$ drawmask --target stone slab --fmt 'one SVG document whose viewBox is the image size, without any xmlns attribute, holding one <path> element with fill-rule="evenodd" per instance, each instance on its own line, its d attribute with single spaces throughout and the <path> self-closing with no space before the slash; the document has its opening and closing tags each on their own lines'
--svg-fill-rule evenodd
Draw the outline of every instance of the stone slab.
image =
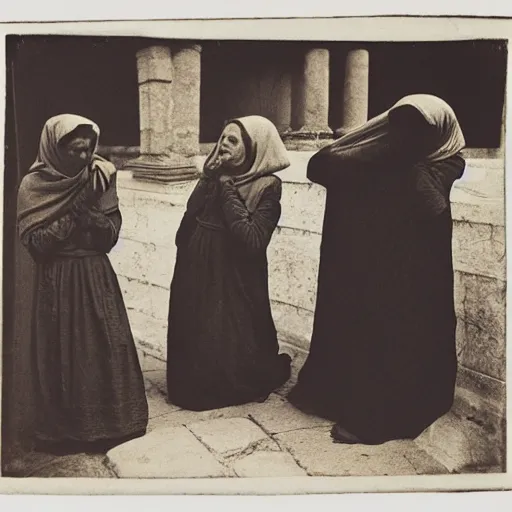
<svg viewBox="0 0 512 512">
<path fill-rule="evenodd" d="M 287 452 L 275 451 L 256 451 L 235 462 L 232 466 L 237 476 L 242 477 L 257 477 L 261 478 L 272 477 L 282 477 L 307 476 L 307 472 L 303 468 L 299 467 L 291 455 Z"/>
<path fill-rule="evenodd" d="M 119 446 L 108 452 L 107 456 L 111 467 L 120 478 L 200 478 L 229 476 L 229 470 L 217 461 L 204 445 L 188 430 L 184 427 L 175 427 L 156 430 L 142 437 Z"/>
<path fill-rule="evenodd" d="M 272 408 L 276 402 L 281 403 L 283 399 L 272 393 L 264 403 L 250 403 L 237 406 L 232 406 L 219 409 L 204 411 L 193 411 L 182 409 L 175 412 L 151 419 L 149 423 L 149 428 L 153 429 L 160 428 L 167 428 L 172 426 L 189 425 L 201 421 L 225 418 L 249 418 L 250 414 L 261 409 Z"/>
<path fill-rule="evenodd" d="M 187 427 L 204 444 L 217 453 L 224 455 L 229 455 L 241 452 L 250 448 L 262 441 L 268 439 L 267 434 L 253 422 L 246 418 L 220 418 L 216 419 L 203 421 L 187 425 Z"/>
<path fill-rule="evenodd" d="M 331 426 L 333 422 L 311 415 L 306 414 L 298 410 L 286 400 L 274 403 L 264 408 L 260 408 L 251 412 L 250 416 L 268 432 L 272 434 L 286 432 L 294 430 L 315 428 L 321 426 Z"/>
<path fill-rule="evenodd" d="M 453 253 L 454 269 L 472 274 L 485 276 L 504 280 L 506 275 L 505 268 L 505 231 L 503 227 L 494 225 L 472 223 L 465 221 L 454 221 L 453 228 Z"/>
<path fill-rule="evenodd" d="M 162 360 L 145 353 L 141 353 L 139 356 L 139 360 L 141 365 L 142 372 L 161 371 L 166 371 L 166 362 Z"/>
<path fill-rule="evenodd" d="M 149 419 L 151 419 L 166 415 L 180 410 L 180 408 L 174 405 L 167 402 L 166 397 L 161 394 L 157 389 L 153 388 L 146 392 L 149 410 Z"/>
<path fill-rule="evenodd" d="M 144 373 L 144 377 L 147 381 L 151 382 L 152 386 L 159 391 L 162 395 L 166 396 L 167 392 L 167 388 L 166 371 L 165 369 L 161 370 L 148 371 Z"/>
<path fill-rule="evenodd" d="M 275 437 L 281 446 L 289 451 L 297 462 L 310 476 L 393 476 L 423 474 L 434 474 L 447 473 L 449 472 L 411 441 L 402 440 L 389 442 L 378 446 L 336 444 L 331 440 L 329 427 L 304 430 L 297 430 L 280 434 Z"/>
</svg>

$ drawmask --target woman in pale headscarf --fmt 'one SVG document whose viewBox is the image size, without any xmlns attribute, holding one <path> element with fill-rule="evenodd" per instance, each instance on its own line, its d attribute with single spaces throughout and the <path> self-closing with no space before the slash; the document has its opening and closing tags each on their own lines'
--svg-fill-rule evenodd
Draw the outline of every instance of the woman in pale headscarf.
<svg viewBox="0 0 512 512">
<path fill-rule="evenodd" d="M 466 164 L 460 154 L 465 142 L 454 112 L 442 99 L 428 95 L 412 95 L 402 99 L 389 110 L 315 154 L 308 164 L 308 179 L 326 187 L 327 195 L 321 249 L 316 308 L 310 354 L 288 399 L 298 407 L 337 422 L 330 433 L 336 442 L 378 444 L 392 439 L 414 438 L 452 407 L 457 367 L 455 338 L 456 320 L 454 309 L 452 251 L 452 221 L 449 196 L 453 183 L 462 176 Z"/>
<path fill-rule="evenodd" d="M 168 333 L 167 379 L 169 401 L 187 409 L 204 410 L 266 399 L 270 392 L 288 380 L 290 373 L 290 356 L 279 353 L 279 347 L 270 307 L 266 250 L 280 217 L 281 182 L 275 173 L 289 166 L 286 150 L 274 125 L 268 119 L 258 116 L 250 116 L 230 121 L 225 127 L 217 144 L 205 162 L 204 172 L 188 201 L 187 209 L 176 236 L 177 257 L 171 288 Z"/>
<path fill-rule="evenodd" d="M 107 254 L 117 242 L 122 221 L 116 190 L 116 168 L 97 154 L 99 128 L 94 122 L 79 116 L 66 114 L 55 116 L 47 121 L 42 132 L 37 159 L 21 182 L 18 194 L 18 220 L 19 236 L 37 264 L 32 324 L 34 365 L 37 400 L 36 438 L 44 450 L 71 451 L 103 451 L 112 445 L 145 433 L 148 417 L 148 409 L 142 375 L 120 288 Z"/>
</svg>

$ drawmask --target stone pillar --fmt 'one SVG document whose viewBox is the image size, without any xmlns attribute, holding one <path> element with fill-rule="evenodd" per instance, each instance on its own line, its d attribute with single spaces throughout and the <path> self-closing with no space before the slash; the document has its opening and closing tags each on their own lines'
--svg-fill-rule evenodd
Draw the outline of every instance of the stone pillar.
<svg viewBox="0 0 512 512">
<path fill-rule="evenodd" d="M 172 152 L 187 157 L 196 156 L 199 152 L 200 104 L 201 62 L 201 46 L 196 44 L 180 46 L 173 50 L 173 56 L 172 60 L 174 73 L 174 79 L 172 87 L 172 92 L 174 103 L 174 111 L 172 129 L 172 143 L 171 148 Z"/>
<path fill-rule="evenodd" d="M 304 58 L 303 72 L 296 87 L 296 100 L 294 104 L 294 109 L 301 109 L 293 113 L 294 120 L 299 123 L 299 129 L 289 134 L 291 138 L 310 140 L 332 138 L 332 131 L 328 125 L 329 109 L 329 49 L 314 48 L 307 51 Z"/>
<path fill-rule="evenodd" d="M 276 126 L 280 134 L 288 133 L 291 129 L 292 87 L 291 75 L 287 72 L 285 72 L 277 77 L 276 90 L 274 98 L 275 118 Z"/>
<path fill-rule="evenodd" d="M 182 181 L 196 178 L 197 170 L 192 157 L 199 153 L 199 112 L 200 62 L 197 48 L 192 47 L 180 48 L 174 58 L 168 46 L 154 46 L 141 50 L 137 54 L 140 112 L 140 130 L 141 134 L 140 155 L 137 159 L 129 161 L 123 168 L 132 171 L 134 177 L 165 182 Z"/>
<path fill-rule="evenodd" d="M 343 95 L 343 108 L 342 123 L 341 127 L 336 130 L 336 136 L 341 136 L 349 132 L 353 129 L 365 123 L 368 118 L 368 100 L 369 78 L 369 54 L 367 50 L 363 49 L 355 49 L 348 52 L 346 60 L 345 75 Z"/>
<path fill-rule="evenodd" d="M 137 60 L 139 95 L 140 141 L 140 152 L 142 157 L 149 156 L 159 156 L 165 153 L 171 136 L 172 111 L 173 107 L 171 90 L 172 84 L 172 64 L 170 48 L 164 46 L 153 46 L 139 51 L 136 56 Z"/>
</svg>

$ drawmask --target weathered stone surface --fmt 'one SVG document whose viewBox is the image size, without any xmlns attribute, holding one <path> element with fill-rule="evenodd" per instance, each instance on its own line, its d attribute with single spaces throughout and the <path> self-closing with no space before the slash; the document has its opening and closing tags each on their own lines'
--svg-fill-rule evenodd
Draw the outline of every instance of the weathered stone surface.
<svg viewBox="0 0 512 512">
<path fill-rule="evenodd" d="M 462 305 L 458 307 L 458 321 L 457 338 L 459 361 L 464 366 L 498 379 L 504 380 L 506 371 L 505 316 L 506 283 L 498 280 L 472 275 L 460 275 L 458 297 Z"/>
<path fill-rule="evenodd" d="M 166 371 L 166 362 L 162 360 L 152 356 L 148 354 L 143 353 L 138 357 L 141 365 L 142 372 L 161 371 Z"/>
<path fill-rule="evenodd" d="M 140 121 L 140 146 L 141 156 L 148 155 L 163 155 L 166 151 L 170 140 L 172 120 L 172 115 L 173 105 L 171 93 L 171 84 L 163 82 L 151 81 L 139 85 Z"/>
<path fill-rule="evenodd" d="M 30 477 L 37 478 L 116 478 L 115 474 L 106 464 L 106 457 L 103 455 L 95 455 L 80 453 L 58 457 L 49 463 L 36 469 L 30 473 Z"/>
<path fill-rule="evenodd" d="M 145 379 L 151 382 L 154 388 L 159 391 L 162 397 L 165 397 L 167 392 L 167 387 L 166 368 L 158 370 L 149 371 L 144 374 Z"/>
<path fill-rule="evenodd" d="M 284 400 L 250 412 L 251 417 L 268 432 L 273 433 L 280 433 L 300 429 L 305 429 L 328 425 L 332 425 L 332 422 L 315 416 L 305 414 L 294 407 L 288 402 Z"/>
<path fill-rule="evenodd" d="M 457 378 L 457 388 L 468 391 L 484 399 L 487 403 L 492 405 L 498 411 L 504 412 L 506 404 L 506 385 L 505 381 L 493 378 L 489 376 L 464 367 L 459 367 Z"/>
<path fill-rule="evenodd" d="M 467 159 L 467 165 L 463 177 L 455 183 L 451 193 L 452 213 L 455 220 L 479 224 L 485 224 L 497 226 L 505 226 L 505 215 L 504 158 L 497 159 Z"/>
<path fill-rule="evenodd" d="M 325 189 L 317 185 L 299 182 L 298 183 L 286 182 L 283 188 L 281 201 L 282 209 L 282 214 L 278 226 L 283 227 L 304 230 L 320 234 L 323 226 L 325 201 Z"/>
<path fill-rule="evenodd" d="M 234 462 L 232 466 L 237 476 L 242 477 L 261 477 L 259 478 L 272 477 L 307 476 L 307 473 L 303 468 L 299 467 L 290 454 L 286 452 L 276 451 L 255 451 L 247 456 Z"/>
<path fill-rule="evenodd" d="M 331 131 L 328 125 L 329 91 L 329 50 L 312 48 L 306 52 L 304 60 L 303 91 L 303 125 L 301 130 L 308 132 L 329 132 Z"/>
<path fill-rule="evenodd" d="M 173 93 L 174 104 L 171 148 L 173 152 L 184 155 L 194 155 L 199 153 L 200 98 L 201 72 L 201 47 L 196 44 L 183 44 L 173 49 L 172 63 L 174 70 Z"/>
<path fill-rule="evenodd" d="M 118 279 L 127 308 L 132 308 L 152 318 L 166 321 L 168 316 L 169 298 L 169 289 L 150 284 L 146 281 L 140 281 L 137 279 L 126 277 L 122 275 L 117 275 Z"/>
<path fill-rule="evenodd" d="M 336 444 L 331 440 L 329 427 L 304 430 L 297 430 L 280 434 L 275 437 L 283 448 L 288 449 L 296 461 L 312 476 L 366 476 L 432 474 L 438 474 L 443 472 L 443 468 L 411 441 L 394 441 L 377 446 L 353 445 Z"/>
<path fill-rule="evenodd" d="M 269 286 L 271 299 L 311 311 L 315 308 L 320 242 L 320 236 L 316 234 L 294 230 L 286 228 L 282 228 L 276 232 L 268 250 L 269 268 Z"/>
<path fill-rule="evenodd" d="M 136 56 L 137 60 L 138 82 L 140 84 L 153 80 L 171 83 L 173 77 L 170 47 L 164 46 L 151 46 L 138 51 Z"/>
<path fill-rule="evenodd" d="M 112 264 L 119 276 L 142 283 L 144 286 L 151 285 L 162 288 L 169 289 L 174 267 L 176 251 L 175 247 L 165 246 L 159 247 L 152 243 L 147 243 L 126 239 L 121 239 L 117 250 L 111 253 L 110 258 Z"/>
<path fill-rule="evenodd" d="M 149 418 L 151 419 L 163 416 L 170 413 L 180 410 L 180 408 L 174 405 L 167 402 L 165 397 L 159 391 L 153 388 L 146 392 L 149 410 Z"/>
<path fill-rule="evenodd" d="M 505 233 L 503 227 L 484 224 L 474 224 L 466 222 L 455 221 L 453 231 L 453 248 L 454 268 L 466 273 L 496 278 L 505 280 Z"/>
<path fill-rule="evenodd" d="M 186 426 L 191 430 L 197 438 L 201 440 L 204 444 L 217 453 L 227 455 L 243 451 L 263 440 L 267 439 L 267 434 L 253 422 L 246 418 L 223 418 L 197 422 Z"/>
<path fill-rule="evenodd" d="M 135 310 L 127 304 L 129 319 L 136 345 L 153 356 L 165 360 L 167 356 L 167 347 L 166 343 L 167 335 L 167 323 L 163 320 L 158 320 L 141 312 Z"/>
<path fill-rule="evenodd" d="M 152 431 L 144 437 L 129 442 L 112 449 L 107 455 L 110 465 L 117 475 L 122 478 L 179 478 L 220 477 L 229 475 L 227 468 L 220 464 L 204 445 L 203 446 L 192 433 L 183 426 Z"/>
<path fill-rule="evenodd" d="M 273 300 L 271 300 L 271 306 L 274 322 L 280 338 L 287 341 L 290 346 L 294 346 L 308 352 L 312 333 L 313 321 L 314 314 L 311 310 L 302 309 L 292 305 Z"/>
<path fill-rule="evenodd" d="M 499 465 L 504 459 L 505 447 L 496 436 L 491 435 L 482 428 L 473 422 L 459 417 L 453 413 L 448 413 L 437 421 L 430 427 L 416 440 L 417 444 L 445 466 L 452 472 L 465 472 L 473 470 L 477 472 L 482 468 Z"/>
<path fill-rule="evenodd" d="M 233 406 L 207 411 L 192 411 L 183 409 L 154 419 L 150 421 L 151 428 L 161 428 L 182 425 L 190 425 L 200 421 L 224 418 L 248 418 L 253 412 L 270 407 L 273 407 L 275 403 L 282 403 L 282 399 L 275 394 L 271 394 L 269 398 L 263 403 L 250 403 L 237 406 Z"/>
</svg>

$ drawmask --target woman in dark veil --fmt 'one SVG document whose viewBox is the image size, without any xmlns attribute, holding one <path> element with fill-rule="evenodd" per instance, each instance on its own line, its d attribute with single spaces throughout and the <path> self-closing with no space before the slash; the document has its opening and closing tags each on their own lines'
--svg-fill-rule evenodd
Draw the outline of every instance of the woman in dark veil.
<svg viewBox="0 0 512 512">
<path fill-rule="evenodd" d="M 337 442 L 377 444 L 393 439 L 414 438 L 452 407 L 457 367 L 455 337 L 456 321 L 453 296 L 452 223 L 449 195 L 453 183 L 462 176 L 466 164 L 460 153 L 466 143 L 453 110 L 441 99 L 428 95 L 412 95 L 402 99 L 389 110 L 315 154 L 308 164 L 308 179 L 326 187 L 327 195 L 321 249 L 316 308 L 310 354 L 288 399 L 296 406 L 335 421 L 331 434 Z"/>
</svg>

